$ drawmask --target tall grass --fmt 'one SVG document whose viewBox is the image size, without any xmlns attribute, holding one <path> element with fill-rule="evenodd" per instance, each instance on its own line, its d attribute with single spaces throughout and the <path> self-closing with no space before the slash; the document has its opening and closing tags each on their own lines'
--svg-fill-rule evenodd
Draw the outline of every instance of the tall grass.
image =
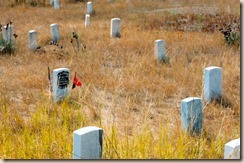
<svg viewBox="0 0 244 163">
<path fill-rule="evenodd" d="M 196 31 L 180 31 L 176 29 L 158 28 L 158 22 L 150 21 L 163 19 L 164 12 L 155 14 L 148 14 L 132 11 L 138 9 L 153 10 L 158 5 L 171 7 L 188 5 L 193 1 L 184 1 L 180 3 L 164 1 L 131 1 L 127 3 L 123 1 L 93 1 L 96 14 L 92 16 L 89 28 L 84 27 L 86 8 L 86 3 L 70 3 L 66 0 L 60 1 L 60 11 L 49 6 L 43 7 L 39 6 L 17 5 L 9 8 L 9 4 L 0 5 L 2 24 L 12 21 L 14 26 L 14 32 L 19 36 L 14 40 L 18 48 L 13 56 L 1 56 L 0 63 L 0 119 L 1 141 L 0 152 L 0 158 L 5 159 L 14 158 L 29 159 L 33 158 L 62 159 L 68 159 L 72 158 L 73 131 L 86 126 L 97 126 L 104 129 L 104 140 L 103 159 L 148 159 L 152 158 L 161 159 L 223 159 L 224 146 L 225 143 L 240 136 L 240 46 L 228 47 L 221 33 L 217 30 L 210 32 Z M 191 96 L 203 97 L 203 69 L 208 66 L 219 66 L 223 68 L 223 97 L 221 102 L 204 103 L 203 118 L 203 132 L 197 136 L 189 136 L 181 131 L 180 112 L 180 104 L 183 99 Z M 75 71 L 85 86 L 71 90 L 70 95 L 66 100 L 59 104 L 53 103 L 48 92 L 47 67 L 53 68 L 66 67 L 70 69 L 71 83 Z M 154 58 L 154 43 L 155 39 L 164 39 L 166 43 L 166 55 L 171 61 L 166 64 L 158 64 Z M 37 30 L 38 45 L 42 46 L 39 52 L 33 53 L 27 49 L 27 32 L 32 29 Z M 109 38 L 110 19 L 114 17 L 121 17 L 121 39 L 113 39 Z M 58 22 L 61 36 L 58 47 L 47 43 L 51 40 L 49 24 Z M 70 42 L 74 31 L 78 34 L 80 43 L 86 47 L 78 52 Z M 234 14 L 240 4 L 226 1 Z M 195 2 L 211 6 L 213 1 L 200 0 Z M 221 0 L 213 3 L 224 12 Z M 175 18 L 171 14 L 168 19 Z"/>
</svg>

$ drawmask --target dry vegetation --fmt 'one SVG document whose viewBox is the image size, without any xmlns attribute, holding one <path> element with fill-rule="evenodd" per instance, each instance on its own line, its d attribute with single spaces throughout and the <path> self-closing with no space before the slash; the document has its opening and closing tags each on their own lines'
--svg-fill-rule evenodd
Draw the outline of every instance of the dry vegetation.
<svg viewBox="0 0 244 163">
<path fill-rule="evenodd" d="M 48 5 L 48 1 L 36 1 L 38 5 L 34 7 L 26 3 L 16 6 L 14 1 L 2 0 L 0 4 L 0 23 L 4 24 L 12 20 L 14 27 L 14 31 L 18 36 L 15 40 L 16 50 L 13 55 L 0 55 L 0 128 L 1 132 L 0 141 L 0 159 L 14 158 L 72 158 L 72 132 L 82 127 L 95 125 L 104 129 L 104 145 L 103 158 L 108 159 L 118 158 L 122 159 L 131 158 L 182 159 L 186 158 L 205 159 L 223 159 L 224 144 L 233 139 L 240 137 L 240 46 L 228 46 L 222 34 L 218 29 L 235 20 L 240 21 L 240 6 L 239 1 L 216 0 L 186 0 L 182 1 L 156 0 L 151 1 L 145 0 L 92 0 L 96 14 L 91 17 L 91 23 L 89 28 L 85 30 L 84 23 L 87 4 L 82 2 L 76 3 L 66 0 L 60 0 L 60 11 Z M 203 118 L 203 131 L 200 136 L 192 137 L 182 133 L 180 126 L 180 114 L 181 100 L 188 97 L 203 97 L 203 69 L 209 66 L 219 66 L 223 68 L 223 97 L 221 102 L 204 103 Z M 69 97 L 61 104 L 53 104 L 48 91 L 47 70 L 48 65 L 51 69 L 66 67 L 70 69 L 72 81 L 75 70 L 84 84 L 82 88 L 78 87 L 71 91 Z M 169 63 L 159 64 L 154 60 L 154 43 L 155 39 L 164 39 L 166 43 L 166 54 L 170 59 Z M 122 19 L 121 39 L 113 39 L 109 38 L 110 18 L 118 17 Z M 37 30 L 38 44 L 42 49 L 35 53 L 27 49 L 27 32 L 33 29 Z M 61 35 L 58 47 L 47 44 L 50 40 L 50 23 L 58 23 Z M 80 42 L 87 47 L 79 52 L 70 43 L 73 30 L 77 32 Z M 191 6 L 214 7 L 207 10 L 198 10 L 198 13 L 192 13 L 193 9 L 187 7 Z M 175 9 L 155 12 L 147 12 L 158 9 L 169 9 L 170 7 Z M 186 7 L 183 11 L 181 7 Z"/>
</svg>

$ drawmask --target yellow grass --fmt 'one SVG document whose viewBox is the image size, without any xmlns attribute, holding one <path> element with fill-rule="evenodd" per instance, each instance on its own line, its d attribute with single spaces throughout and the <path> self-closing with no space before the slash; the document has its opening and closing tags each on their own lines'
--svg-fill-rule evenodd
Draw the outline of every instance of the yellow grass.
<svg viewBox="0 0 244 163">
<path fill-rule="evenodd" d="M 0 128 L 1 132 L 0 141 L 0 159 L 72 159 L 72 143 L 73 131 L 82 127 L 95 125 L 104 129 L 104 136 L 103 159 L 148 159 L 152 158 L 161 159 L 222 159 L 224 152 L 224 144 L 233 139 L 240 137 L 240 47 L 229 47 L 225 42 L 222 34 L 218 31 L 211 33 L 194 31 L 188 32 L 160 29 L 156 28 L 152 21 L 164 16 L 164 12 L 149 14 L 134 11 L 137 10 L 143 11 L 166 8 L 183 7 L 197 5 L 217 6 L 220 12 L 225 12 L 226 4 L 230 5 L 231 13 L 239 16 L 239 2 L 202 0 L 194 1 L 189 0 L 181 1 L 160 1 L 134 0 L 129 3 L 121 0 L 92 0 L 96 14 L 91 17 L 90 28 L 85 29 L 84 24 L 86 9 L 86 3 L 71 3 L 67 0 L 60 0 L 60 10 L 56 10 L 45 2 L 46 6 L 31 7 L 27 4 L 11 6 L 12 1 L 0 2 L 1 24 L 13 21 L 14 31 L 18 36 L 15 41 L 17 50 L 13 56 L 0 56 Z M 222 102 L 204 103 L 203 118 L 203 131 L 201 135 L 192 137 L 181 131 L 180 112 L 181 100 L 188 97 L 203 97 L 203 74 L 204 68 L 209 66 L 220 66 L 223 70 Z M 69 68 L 71 72 L 71 83 L 76 71 L 84 86 L 71 90 L 70 95 L 65 101 L 60 104 L 53 103 L 48 90 L 47 69 L 48 65 L 52 69 L 63 67 Z M 155 39 L 164 39 L 166 43 L 166 54 L 170 59 L 169 63 L 159 64 L 154 59 L 154 43 Z M 28 31 L 33 29 L 38 31 L 38 43 L 45 52 L 35 53 L 27 49 L 27 37 Z M 122 19 L 121 39 L 113 39 L 109 38 L 110 18 L 118 17 Z M 51 23 L 58 23 L 61 37 L 58 45 L 63 45 L 63 49 L 49 45 Z M 86 45 L 86 49 L 77 52 L 70 42 L 73 30 L 77 32 L 82 45 Z"/>
</svg>

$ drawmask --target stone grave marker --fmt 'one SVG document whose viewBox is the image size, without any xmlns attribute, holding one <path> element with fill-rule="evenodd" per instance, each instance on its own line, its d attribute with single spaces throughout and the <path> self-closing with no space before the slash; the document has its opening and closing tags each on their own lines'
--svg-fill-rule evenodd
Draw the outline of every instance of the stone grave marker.
<svg viewBox="0 0 244 163">
<path fill-rule="evenodd" d="M 58 0 L 54 0 L 54 8 L 56 9 L 60 9 L 59 2 Z"/>
<path fill-rule="evenodd" d="M 160 40 L 155 40 L 155 45 L 154 49 L 155 57 L 157 60 L 164 60 L 165 58 L 165 41 L 163 40 L 158 39 Z"/>
<path fill-rule="evenodd" d="M 56 102 L 62 101 L 65 97 L 67 97 L 69 93 L 69 80 L 70 76 L 69 69 L 67 68 L 58 68 L 53 70 L 53 87 L 52 85 L 53 91 L 53 101 Z"/>
<path fill-rule="evenodd" d="M 87 14 L 92 14 L 93 12 L 93 7 L 92 2 L 87 2 Z"/>
<path fill-rule="evenodd" d="M 50 27 L 52 39 L 53 42 L 57 43 L 59 39 L 59 27 L 57 23 L 53 23 L 55 24 L 51 24 Z"/>
<path fill-rule="evenodd" d="M 205 68 L 204 75 L 204 99 L 205 101 L 220 100 L 222 95 L 222 68 L 214 66 L 210 66 L 210 67 Z"/>
<path fill-rule="evenodd" d="M 12 38 L 13 32 L 13 25 L 9 25 L 8 27 L 6 26 L 3 27 L 3 39 L 8 43 L 12 42 L 13 40 L 13 36 Z"/>
<path fill-rule="evenodd" d="M 103 137 L 103 130 L 100 128 L 93 126 L 89 126 L 77 130 L 73 132 L 73 159 L 101 159 L 102 155 Z"/>
<path fill-rule="evenodd" d="M 190 134 L 195 133 L 200 133 L 202 128 L 202 99 L 197 97 L 190 97 L 183 99 L 181 103 L 181 127 L 185 132 L 189 132 Z"/>
<path fill-rule="evenodd" d="M 90 22 L 90 14 L 86 14 L 85 19 L 85 27 L 87 28 L 89 26 Z"/>
<path fill-rule="evenodd" d="M 2 36 L 3 34 L 3 38 L 6 42 L 8 38 L 7 26 L 4 26 L 3 28 L 3 32 Z"/>
<path fill-rule="evenodd" d="M 30 30 L 28 34 L 28 45 L 29 49 L 34 50 L 37 48 L 37 42 L 36 44 L 37 40 L 36 42 L 37 38 L 37 34 L 36 30 Z"/>
<path fill-rule="evenodd" d="M 110 35 L 112 37 L 120 37 L 120 23 L 122 21 L 118 18 L 112 18 L 111 20 Z"/>
<path fill-rule="evenodd" d="M 225 148 L 224 159 L 240 159 L 240 138 L 232 140 L 231 141 L 225 144 Z"/>
</svg>

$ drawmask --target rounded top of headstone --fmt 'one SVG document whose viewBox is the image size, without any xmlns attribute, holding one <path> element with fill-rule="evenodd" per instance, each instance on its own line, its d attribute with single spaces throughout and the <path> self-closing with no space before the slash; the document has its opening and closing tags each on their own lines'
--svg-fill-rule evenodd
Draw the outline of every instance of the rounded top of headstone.
<svg viewBox="0 0 244 163">
<path fill-rule="evenodd" d="M 221 70 L 223 68 L 220 67 L 214 66 L 210 66 L 204 69 L 207 70 L 220 69 Z"/>
<path fill-rule="evenodd" d="M 52 23 L 54 24 L 50 24 L 50 26 L 56 26 L 58 24 L 56 23 Z"/>
<path fill-rule="evenodd" d="M 87 2 L 87 4 L 92 4 L 92 2 Z"/>
<path fill-rule="evenodd" d="M 161 39 L 157 39 L 157 40 L 154 41 L 156 42 L 161 42 L 165 41 Z"/>
<path fill-rule="evenodd" d="M 201 98 L 197 97 L 190 97 L 183 99 L 182 102 L 189 102 L 193 100 L 201 100 Z"/>
<path fill-rule="evenodd" d="M 90 14 L 86 14 L 86 17 L 90 17 Z"/>
<path fill-rule="evenodd" d="M 74 131 L 74 133 L 79 134 L 77 135 L 82 135 L 88 133 L 92 131 L 103 130 L 101 128 L 94 126 L 87 126 L 89 127 L 84 127 Z"/>
<path fill-rule="evenodd" d="M 232 140 L 229 142 L 225 144 L 228 146 L 235 147 L 239 145 L 240 145 L 240 138 Z"/>
<path fill-rule="evenodd" d="M 29 33 L 33 33 L 37 31 L 35 30 L 29 30 Z"/>
<path fill-rule="evenodd" d="M 113 18 L 110 20 L 120 20 L 120 18 Z"/>
<path fill-rule="evenodd" d="M 69 69 L 67 68 L 56 68 L 58 69 L 54 69 L 53 71 L 58 71 L 56 72 L 61 71 L 69 71 Z"/>
</svg>

